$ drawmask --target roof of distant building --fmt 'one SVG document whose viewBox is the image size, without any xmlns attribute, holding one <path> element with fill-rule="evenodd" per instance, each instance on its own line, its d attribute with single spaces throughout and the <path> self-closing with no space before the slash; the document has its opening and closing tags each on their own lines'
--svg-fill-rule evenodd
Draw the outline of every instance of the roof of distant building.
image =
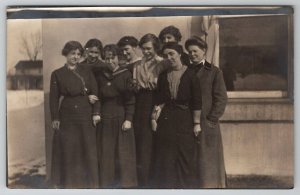
<svg viewBox="0 0 300 195">
<path fill-rule="evenodd" d="M 42 68 L 43 62 L 42 60 L 32 61 L 30 61 L 22 60 L 18 62 L 15 66 L 16 69 L 25 69 L 38 68 Z"/>
</svg>

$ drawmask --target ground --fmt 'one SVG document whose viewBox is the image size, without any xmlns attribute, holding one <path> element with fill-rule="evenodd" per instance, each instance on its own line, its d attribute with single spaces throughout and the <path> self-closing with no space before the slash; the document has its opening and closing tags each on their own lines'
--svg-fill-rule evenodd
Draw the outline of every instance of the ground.
<svg viewBox="0 0 300 195">
<path fill-rule="evenodd" d="M 8 155 L 8 188 L 48 188 L 45 178 L 46 178 L 45 163 L 45 142 L 44 99 L 44 95 L 43 91 L 7 91 L 7 133 Z M 228 175 L 228 188 L 240 188 L 245 189 L 256 188 L 265 189 L 276 188 L 287 189 L 293 187 L 293 177 L 254 175 Z"/>
<path fill-rule="evenodd" d="M 8 187 L 13 187 L 15 183 L 19 182 L 25 178 L 44 178 L 46 173 L 45 168 L 45 138 L 44 115 L 44 95 L 43 91 L 37 90 L 18 90 L 16 91 L 7 91 L 7 152 L 8 164 Z M 34 181 L 30 186 L 35 185 Z"/>
</svg>

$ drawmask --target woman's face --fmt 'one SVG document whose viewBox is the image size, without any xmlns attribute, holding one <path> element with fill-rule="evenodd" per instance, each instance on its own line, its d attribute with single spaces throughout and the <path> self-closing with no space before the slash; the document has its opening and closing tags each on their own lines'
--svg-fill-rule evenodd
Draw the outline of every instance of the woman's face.
<svg viewBox="0 0 300 195">
<path fill-rule="evenodd" d="M 153 58 L 156 54 L 154 47 L 151 41 L 144 43 L 141 48 L 143 54 L 146 59 L 149 60 Z"/>
<path fill-rule="evenodd" d="M 136 52 L 136 48 L 130 45 L 126 45 L 122 47 L 123 54 L 126 58 L 126 59 L 129 63 L 134 57 Z"/>
<path fill-rule="evenodd" d="M 172 67 L 176 67 L 182 65 L 180 58 L 181 56 L 176 50 L 167 48 L 168 49 L 164 49 L 163 54 L 166 59 L 170 60 L 170 61 L 172 65 Z"/>
<path fill-rule="evenodd" d="M 168 34 L 163 35 L 163 43 L 173 42 L 177 42 L 176 38 L 171 34 L 167 33 Z"/>
<path fill-rule="evenodd" d="M 87 60 L 90 62 L 94 62 L 98 60 L 100 56 L 101 52 L 97 47 L 89 47 L 91 48 L 87 48 Z"/>
<path fill-rule="evenodd" d="M 104 58 L 105 56 L 105 62 L 111 65 L 113 71 L 116 67 L 117 67 L 119 62 L 118 59 L 117 55 L 114 55 L 113 52 L 109 51 L 105 51 Z"/>
<path fill-rule="evenodd" d="M 188 50 L 190 60 L 194 63 L 192 64 L 197 64 L 201 62 L 205 57 L 206 51 L 205 51 L 201 49 L 196 45 L 190 45 L 187 50 Z"/>
<path fill-rule="evenodd" d="M 81 53 L 79 49 L 75 49 L 77 50 L 72 50 L 67 54 L 66 59 L 68 65 L 74 66 L 78 64 L 82 54 Z"/>
</svg>

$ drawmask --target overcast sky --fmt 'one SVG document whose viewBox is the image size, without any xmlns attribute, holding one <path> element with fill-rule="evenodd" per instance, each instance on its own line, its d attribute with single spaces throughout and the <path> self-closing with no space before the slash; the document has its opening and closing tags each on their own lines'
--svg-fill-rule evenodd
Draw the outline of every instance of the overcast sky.
<svg viewBox="0 0 300 195">
<path fill-rule="evenodd" d="M 17 19 L 11 20 L 7 20 L 7 70 L 8 70 L 16 64 L 19 60 L 28 60 L 28 57 L 20 52 L 21 38 L 22 35 L 29 35 L 32 33 L 34 33 L 42 30 L 42 23 L 40 19 L 25 19 L 27 20 L 21 19 Z M 41 55 L 39 55 L 38 58 L 41 59 Z"/>
</svg>

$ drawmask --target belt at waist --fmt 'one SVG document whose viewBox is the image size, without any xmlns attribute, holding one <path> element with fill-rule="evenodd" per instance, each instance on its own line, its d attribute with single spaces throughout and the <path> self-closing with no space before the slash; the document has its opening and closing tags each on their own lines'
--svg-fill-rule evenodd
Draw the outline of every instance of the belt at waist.
<svg viewBox="0 0 300 195">
<path fill-rule="evenodd" d="M 165 105 L 170 106 L 175 106 L 181 109 L 185 110 L 189 109 L 189 104 L 187 102 L 183 102 L 175 100 L 171 100 L 165 103 L 167 104 Z"/>
</svg>

